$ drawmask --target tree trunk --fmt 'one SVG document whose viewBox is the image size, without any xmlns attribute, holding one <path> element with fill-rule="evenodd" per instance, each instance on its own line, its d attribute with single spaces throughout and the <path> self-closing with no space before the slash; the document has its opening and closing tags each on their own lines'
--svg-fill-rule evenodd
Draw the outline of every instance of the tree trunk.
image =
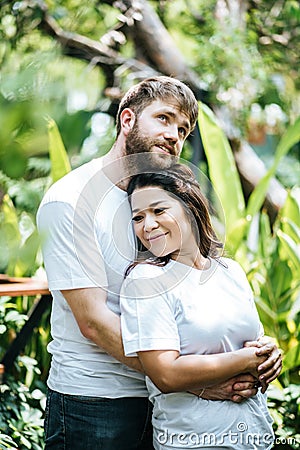
<svg viewBox="0 0 300 450">
<path fill-rule="evenodd" d="M 265 165 L 246 141 L 240 141 L 234 143 L 233 147 L 235 148 L 234 155 L 237 166 L 240 176 L 246 200 L 248 198 L 256 185 L 257 185 L 267 172 Z M 287 192 L 277 180 L 274 177 L 270 182 L 264 205 L 269 215 L 271 223 L 274 223 L 278 212 L 285 202 L 287 196 Z"/>
</svg>

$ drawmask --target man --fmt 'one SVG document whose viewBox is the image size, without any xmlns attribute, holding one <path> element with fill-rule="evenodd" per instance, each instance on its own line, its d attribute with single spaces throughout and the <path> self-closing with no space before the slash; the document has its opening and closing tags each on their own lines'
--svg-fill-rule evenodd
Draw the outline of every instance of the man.
<svg viewBox="0 0 300 450">
<path fill-rule="evenodd" d="M 135 244 L 130 223 L 130 211 L 125 190 L 129 177 L 138 171 L 153 167 L 166 167 L 179 157 L 185 140 L 194 127 L 197 119 L 198 110 L 197 101 L 189 88 L 178 80 L 167 77 L 155 77 L 143 81 L 129 90 L 121 101 L 117 117 L 117 139 L 111 150 L 102 158 L 96 159 L 71 172 L 52 186 L 41 203 L 37 217 L 39 229 L 44 240 L 43 252 L 49 285 L 53 298 L 51 322 L 53 340 L 48 346 L 52 359 L 48 383 L 49 390 L 47 400 L 45 423 L 45 448 L 58 450 L 97 449 L 116 450 L 151 449 L 151 431 L 149 426 L 151 411 L 148 401 L 142 370 L 138 359 L 124 357 L 120 328 L 119 292 L 126 268 L 135 257 Z M 257 389 L 252 378 L 246 375 L 205 391 L 205 398 L 239 401 L 257 393 Z M 275 378 L 279 374 L 281 362 L 279 352 L 273 344 L 266 344 L 258 350 L 269 356 L 265 363 L 265 376 Z"/>
</svg>

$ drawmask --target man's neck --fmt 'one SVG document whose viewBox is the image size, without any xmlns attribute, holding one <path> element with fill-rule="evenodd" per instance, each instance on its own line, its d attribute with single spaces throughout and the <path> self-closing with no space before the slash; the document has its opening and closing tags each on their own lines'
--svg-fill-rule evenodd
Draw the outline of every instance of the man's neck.
<svg viewBox="0 0 300 450">
<path fill-rule="evenodd" d="M 124 159 L 125 153 L 121 146 L 116 142 L 108 153 L 102 157 L 103 165 L 103 170 L 105 174 L 110 180 L 113 183 L 121 189 L 126 190 L 130 179 L 126 175 L 126 169 L 124 165 Z"/>
</svg>

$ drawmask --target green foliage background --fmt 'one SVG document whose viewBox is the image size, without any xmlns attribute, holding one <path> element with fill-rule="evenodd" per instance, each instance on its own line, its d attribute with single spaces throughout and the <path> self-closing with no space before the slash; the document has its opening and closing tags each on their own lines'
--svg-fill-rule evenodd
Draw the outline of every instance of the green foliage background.
<svg viewBox="0 0 300 450">
<path fill-rule="evenodd" d="M 274 337 L 284 353 L 284 370 L 278 381 L 269 389 L 269 405 L 273 414 L 278 448 L 299 448 L 300 398 L 299 379 L 300 357 L 299 333 L 300 329 L 300 211 L 300 162 L 299 40 L 300 8 L 298 1 L 250 1 L 244 28 L 235 24 L 231 17 L 221 21 L 214 18 L 216 1 L 194 0 L 150 1 L 194 72 L 198 74 L 209 103 L 229 114 L 233 136 L 248 138 L 253 124 L 253 105 L 258 105 L 259 114 L 254 115 L 255 125 L 262 125 L 267 133 L 276 136 L 276 146 L 254 148 L 270 170 L 246 203 L 232 153 L 224 132 L 228 124 L 220 124 L 210 109 L 202 103 L 200 110 L 199 121 L 207 162 L 199 166 L 209 177 L 222 205 L 226 221 L 226 251 L 243 265 L 254 292 L 257 306 L 267 334 Z M 56 41 L 39 28 L 42 2 L 35 0 L 17 2 L 0 1 L 0 115 L 1 133 L 0 158 L 0 272 L 15 276 L 43 276 L 43 264 L 36 227 L 35 214 L 44 193 L 51 183 L 68 171 L 95 157 L 105 154 L 112 144 L 115 136 L 114 122 L 109 113 L 114 101 L 105 95 L 106 75 L 96 63 L 88 63 L 63 54 Z M 0 419 L 0 448 L 42 449 L 42 411 L 45 405 L 45 382 L 49 365 L 49 356 L 45 348 L 50 339 L 49 312 L 46 312 L 14 368 L 1 386 Z M 92 1 L 83 3 L 76 0 L 58 1 L 46 1 L 50 13 L 65 30 L 81 34 L 97 41 L 118 23 L 119 11 L 107 2 Z M 27 313 L 35 300 L 30 297 L 9 298 L 0 297 L 0 352 L 2 356 L 27 318 Z M 261 206 L 270 180 L 275 174 L 288 191 L 286 201 L 273 225 Z M 121 68 L 118 87 L 122 92 L 136 80 L 127 68 Z M 126 59 L 134 56 L 134 45 L 127 39 L 120 47 L 120 54 Z M 270 104 L 280 107 L 281 116 L 270 124 Z M 185 160 L 192 156 L 188 143 L 183 151 Z"/>
</svg>

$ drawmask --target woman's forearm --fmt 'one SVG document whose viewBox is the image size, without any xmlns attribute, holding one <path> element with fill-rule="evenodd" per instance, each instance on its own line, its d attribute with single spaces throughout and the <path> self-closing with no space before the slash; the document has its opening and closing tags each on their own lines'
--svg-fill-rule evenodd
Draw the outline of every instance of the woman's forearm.
<svg viewBox="0 0 300 450">
<path fill-rule="evenodd" d="M 236 375 L 243 373 L 251 373 L 257 377 L 257 367 L 265 358 L 256 356 L 256 348 L 245 348 L 232 352 L 208 355 L 188 355 L 180 356 L 176 351 L 159 351 L 139 352 L 139 357 L 144 367 L 146 373 L 160 390 L 165 393 L 203 388 L 222 382 Z"/>
</svg>

